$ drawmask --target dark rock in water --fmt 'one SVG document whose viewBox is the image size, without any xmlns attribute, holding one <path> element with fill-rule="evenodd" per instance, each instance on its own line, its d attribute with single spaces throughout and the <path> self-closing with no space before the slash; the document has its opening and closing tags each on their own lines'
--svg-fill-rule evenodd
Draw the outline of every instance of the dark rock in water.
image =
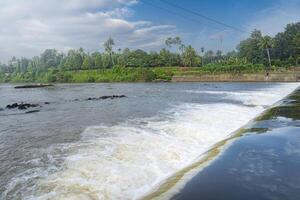
<svg viewBox="0 0 300 200">
<path fill-rule="evenodd" d="M 16 86 L 15 89 L 19 89 L 32 88 L 40 88 L 44 87 L 55 86 L 51 84 L 36 84 L 34 85 L 28 85 Z"/>
<path fill-rule="evenodd" d="M 8 109 L 13 109 L 18 108 L 20 110 L 25 110 L 29 108 L 32 108 L 40 106 L 37 104 L 19 103 L 21 104 L 16 103 L 12 103 L 14 104 L 8 105 L 5 107 Z"/>
<path fill-rule="evenodd" d="M 40 112 L 40 110 L 33 110 L 31 111 L 27 111 L 26 114 L 28 114 L 33 113 Z"/>
<path fill-rule="evenodd" d="M 18 109 L 23 110 L 30 108 L 38 107 L 40 105 L 36 104 L 25 104 L 21 103 L 23 104 L 19 104 Z"/>
<path fill-rule="evenodd" d="M 44 102 L 45 105 L 49 105 L 51 103 L 49 102 Z"/>
<path fill-rule="evenodd" d="M 23 110 L 27 109 L 27 106 L 29 105 L 25 104 L 20 104 L 19 106 L 18 104 L 18 109 Z"/>
<path fill-rule="evenodd" d="M 95 97 L 91 97 L 84 99 L 76 99 L 72 100 L 73 102 L 82 101 L 89 101 L 104 100 L 109 99 L 124 98 L 128 96 L 122 95 L 108 95 L 106 96 Z"/>
<path fill-rule="evenodd" d="M 120 98 L 124 98 L 127 96 L 123 95 L 113 95 L 109 96 L 105 96 L 95 97 L 90 97 L 85 100 L 89 100 L 88 101 L 94 100 L 98 100 L 113 99 Z M 77 99 L 73 100 L 76 101 L 76 100 Z"/>
<path fill-rule="evenodd" d="M 114 97 L 112 96 L 101 96 L 103 97 L 99 97 L 99 99 L 108 99 L 108 98 L 112 99 Z"/>
<path fill-rule="evenodd" d="M 10 105 L 5 106 L 7 107 L 5 108 L 12 109 L 17 108 L 18 107 L 18 103 L 14 103 Z"/>
</svg>

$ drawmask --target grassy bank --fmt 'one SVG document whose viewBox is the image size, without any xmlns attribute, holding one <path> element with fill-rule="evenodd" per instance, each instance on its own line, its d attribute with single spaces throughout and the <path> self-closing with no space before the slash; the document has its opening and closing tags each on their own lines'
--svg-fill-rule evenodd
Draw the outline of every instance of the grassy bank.
<svg viewBox="0 0 300 200">
<path fill-rule="evenodd" d="M 33 83 L 37 82 L 42 83 L 74 83 L 97 82 L 141 82 L 164 81 L 171 81 L 173 76 L 178 76 L 212 74 L 239 74 L 246 73 L 261 74 L 265 73 L 265 67 L 262 65 L 257 65 L 249 64 L 247 65 L 235 65 L 221 66 L 209 65 L 202 67 L 164 67 L 142 68 L 133 68 L 115 67 L 111 69 L 89 70 L 64 71 L 60 70 L 52 69 L 45 71 L 30 72 L 22 73 L 0 74 L 0 82 L 24 83 L 29 82 Z M 292 69 L 280 68 L 272 68 L 270 72 L 290 72 Z"/>
</svg>

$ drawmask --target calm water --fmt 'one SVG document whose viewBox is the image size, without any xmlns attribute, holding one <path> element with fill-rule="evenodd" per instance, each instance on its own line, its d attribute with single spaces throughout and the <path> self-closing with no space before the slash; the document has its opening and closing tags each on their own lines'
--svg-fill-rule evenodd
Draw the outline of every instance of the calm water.
<svg viewBox="0 0 300 200">
<path fill-rule="evenodd" d="M 273 104 L 294 90 L 299 84 L 257 84 L 237 83 L 233 84 L 225 83 L 209 84 L 201 83 L 166 83 L 162 84 L 90 84 L 58 85 L 52 88 L 28 89 L 15 90 L 12 85 L 0 85 L 0 199 L 136 199 L 150 191 L 169 176 L 194 161 L 214 144 L 223 139 Z M 14 102 L 38 103 L 42 106 L 39 112 L 27 114 L 23 111 L 4 109 L 6 105 Z M 96 97 L 117 94 L 125 94 L 127 98 L 110 100 L 90 101 L 83 101 L 89 97 Z M 50 101 L 49 105 L 43 104 Z"/>
</svg>

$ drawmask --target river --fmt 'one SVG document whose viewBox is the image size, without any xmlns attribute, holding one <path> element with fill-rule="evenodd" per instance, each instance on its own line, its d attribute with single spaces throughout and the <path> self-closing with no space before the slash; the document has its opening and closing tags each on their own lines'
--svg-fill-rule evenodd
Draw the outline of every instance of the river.
<svg viewBox="0 0 300 200">
<path fill-rule="evenodd" d="M 297 88 L 299 84 L 293 83 L 140 83 L 131 84 L 59 84 L 53 87 L 33 89 L 14 89 L 14 85 L 2 84 L 0 90 L 0 199 L 137 199 L 149 192 L 177 171 L 196 161 L 201 155 L 218 142 L 226 138 L 232 133 Z M 34 109 L 35 113 L 14 109 L 5 109 L 7 105 L 16 102 L 22 102 L 38 104 L 42 106 Z M 88 101 L 88 97 L 98 97 L 106 95 L 126 95 L 126 98 L 109 99 Z"/>
</svg>

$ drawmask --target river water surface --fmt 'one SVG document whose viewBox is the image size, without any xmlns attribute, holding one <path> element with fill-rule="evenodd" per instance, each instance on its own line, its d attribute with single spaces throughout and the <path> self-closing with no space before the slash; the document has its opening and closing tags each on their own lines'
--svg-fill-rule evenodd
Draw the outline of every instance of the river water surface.
<svg viewBox="0 0 300 200">
<path fill-rule="evenodd" d="M 234 131 L 294 90 L 299 84 L 287 83 L 273 83 L 269 84 L 261 83 L 213 83 L 180 83 L 146 84 L 61 84 L 51 88 L 25 89 L 16 90 L 12 85 L 0 85 L 0 199 L 136 199 L 150 192 L 155 187 L 177 171 L 194 162 L 213 145 L 227 137 Z M 36 103 L 42 105 L 38 112 L 27 114 L 23 111 L 5 109 L 6 105 L 15 102 Z M 127 98 L 92 101 L 84 100 L 90 97 L 97 97 L 105 95 L 120 95 L 125 94 Z"/>
</svg>

